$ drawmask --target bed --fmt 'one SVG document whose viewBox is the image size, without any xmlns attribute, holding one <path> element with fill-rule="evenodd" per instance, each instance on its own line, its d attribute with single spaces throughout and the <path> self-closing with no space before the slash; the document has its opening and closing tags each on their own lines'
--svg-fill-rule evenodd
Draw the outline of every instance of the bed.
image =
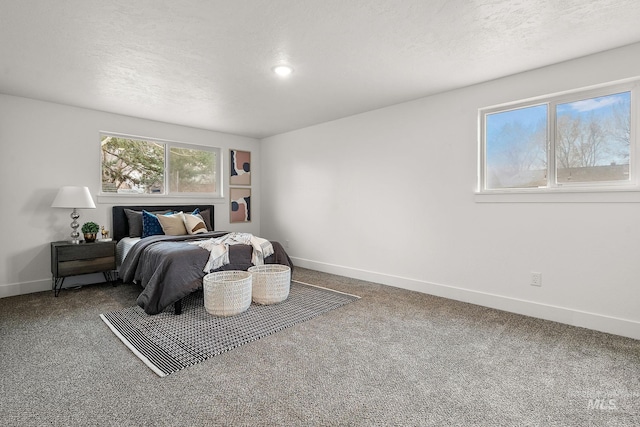
<svg viewBox="0 0 640 427">
<path fill-rule="evenodd" d="M 203 268 L 207 263 L 211 252 L 193 243 L 224 236 L 229 232 L 215 230 L 214 205 L 154 205 L 152 206 L 113 206 L 112 211 L 112 227 L 113 237 L 117 242 L 118 274 L 123 283 L 135 283 L 141 286 L 142 290 L 136 302 L 148 314 L 157 314 L 174 305 L 176 315 L 181 313 L 181 299 L 202 288 Z M 201 234 L 188 234 L 172 235 L 158 234 L 146 236 L 141 230 L 141 225 L 138 221 L 138 216 L 142 217 L 143 210 L 160 216 L 168 213 L 181 212 L 185 215 L 195 214 L 204 220 L 207 231 L 199 230 Z M 252 261 L 253 249 L 251 245 L 238 244 L 228 246 L 229 263 L 210 271 L 231 270 L 246 270 L 253 265 Z M 264 258 L 264 264 L 276 263 L 286 265 L 293 269 L 293 264 L 283 247 L 278 242 L 270 241 L 274 254 Z M 149 215 L 145 213 L 145 218 L 149 219 Z"/>
</svg>

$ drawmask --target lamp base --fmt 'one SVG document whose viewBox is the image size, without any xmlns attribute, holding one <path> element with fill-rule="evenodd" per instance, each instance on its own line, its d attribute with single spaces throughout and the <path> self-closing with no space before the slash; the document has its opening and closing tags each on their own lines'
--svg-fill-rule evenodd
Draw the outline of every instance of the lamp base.
<svg viewBox="0 0 640 427">
<path fill-rule="evenodd" d="M 72 221 L 70 225 L 72 229 L 71 238 L 71 243 L 75 244 L 79 244 L 80 242 L 79 238 L 80 234 L 77 230 L 79 226 L 78 219 L 80 215 L 79 214 L 76 208 L 74 208 L 73 211 L 70 216 L 72 219 Z"/>
</svg>

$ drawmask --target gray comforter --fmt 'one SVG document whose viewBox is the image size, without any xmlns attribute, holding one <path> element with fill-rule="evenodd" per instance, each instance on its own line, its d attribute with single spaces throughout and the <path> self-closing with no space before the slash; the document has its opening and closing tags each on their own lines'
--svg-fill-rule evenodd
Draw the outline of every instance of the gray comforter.
<svg viewBox="0 0 640 427">
<path fill-rule="evenodd" d="M 136 302 L 147 314 L 157 314 L 186 296 L 202 287 L 203 269 L 209 257 L 209 252 L 197 245 L 189 244 L 189 241 L 222 236 L 225 232 L 211 232 L 206 234 L 182 236 L 152 236 L 142 239 L 130 249 L 120 268 L 119 274 L 124 283 L 136 282 L 144 288 Z M 230 245 L 229 250 L 230 263 L 217 270 L 246 270 L 253 265 L 251 261 L 253 248 L 249 245 Z M 274 254 L 264 259 L 265 264 L 274 263 L 288 265 L 293 269 L 293 264 L 282 246 L 277 242 L 272 242 Z"/>
</svg>

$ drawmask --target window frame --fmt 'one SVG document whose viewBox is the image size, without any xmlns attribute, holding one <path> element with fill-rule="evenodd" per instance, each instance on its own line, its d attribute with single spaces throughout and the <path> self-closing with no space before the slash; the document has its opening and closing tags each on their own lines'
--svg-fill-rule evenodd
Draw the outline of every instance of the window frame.
<svg viewBox="0 0 640 427">
<path fill-rule="evenodd" d="M 477 194 L 483 195 L 541 193 L 545 194 L 571 192 L 603 192 L 640 191 L 638 184 L 638 171 L 640 163 L 639 154 L 637 147 L 637 135 L 638 111 L 637 104 L 640 82 L 637 78 L 547 95 L 478 109 L 478 161 Z M 563 104 L 610 95 L 624 92 L 630 92 L 630 127 L 629 150 L 629 179 L 624 181 L 609 181 L 565 182 L 557 183 L 556 155 L 557 115 L 556 106 Z M 547 104 L 547 174 L 547 181 L 546 186 L 530 188 L 523 187 L 517 188 L 487 188 L 487 179 L 486 115 Z"/>
<path fill-rule="evenodd" d="M 223 175 L 222 171 L 223 159 L 222 148 L 203 145 L 149 137 L 105 131 L 100 131 L 98 139 L 99 144 L 104 136 L 110 136 L 135 140 L 160 143 L 164 145 L 164 174 L 163 181 L 164 192 L 155 194 L 153 193 L 118 193 L 104 192 L 102 178 L 102 149 L 99 150 L 99 191 L 98 196 L 105 197 L 128 198 L 179 199 L 183 198 L 196 199 L 200 198 L 209 200 L 212 199 L 224 199 L 223 189 L 224 187 L 222 180 Z M 215 170 L 214 175 L 216 192 L 170 192 L 170 162 L 171 148 L 181 148 L 202 151 L 207 151 L 215 154 Z"/>
</svg>

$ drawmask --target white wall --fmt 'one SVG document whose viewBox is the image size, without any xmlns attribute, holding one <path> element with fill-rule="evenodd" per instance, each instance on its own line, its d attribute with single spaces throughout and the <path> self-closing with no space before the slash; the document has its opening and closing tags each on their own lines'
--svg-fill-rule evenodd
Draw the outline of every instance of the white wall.
<svg viewBox="0 0 640 427">
<path fill-rule="evenodd" d="M 171 204 L 216 203 L 215 221 L 217 229 L 260 233 L 260 159 L 259 142 L 255 139 L 173 125 L 0 94 L 0 199 L 4 220 L 0 222 L 0 233 L 2 240 L 0 247 L 0 297 L 51 289 L 50 254 L 50 241 L 68 240 L 70 232 L 70 210 L 49 208 L 59 187 L 65 185 L 84 185 L 90 188 L 98 207 L 94 210 L 80 210 L 80 224 L 90 220 L 111 227 L 111 206 L 119 204 Z M 229 224 L 229 210 L 228 197 L 221 200 L 199 199 L 173 199 L 152 200 L 140 198 L 120 199 L 112 197 L 97 197 L 100 186 L 100 156 L 99 131 L 108 131 L 218 147 L 222 148 L 224 179 L 228 174 L 228 156 L 230 148 L 252 151 L 253 222 L 245 224 Z M 81 276 L 75 281 L 86 284 L 91 277 Z M 225 180 L 225 195 L 228 187 Z"/>
<path fill-rule="evenodd" d="M 0 297 L 50 289 L 50 241 L 68 238 L 69 211 L 49 207 L 61 185 L 88 185 L 95 197 L 99 188 L 99 155 L 98 132 L 104 130 L 221 147 L 226 157 L 230 147 L 252 151 L 253 222 L 245 225 L 228 224 L 228 199 L 215 201 L 217 229 L 249 231 L 285 243 L 298 265 L 633 337 L 640 339 L 640 267 L 638 261 L 640 198 L 634 193 L 622 203 L 604 202 L 598 196 L 581 203 L 485 203 L 475 194 L 477 167 L 477 110 L 481 107 L 640 75 L 640 44 L 621 49 L 276 136 L 263 141 L 10 96 L 0 95 L 0 203 L 5 217 L 0 226 Z M 110 206 L 127 203 L 97 197 L 97 210 L 81 210 L 81 223 L 87 220 L 110 225 Z M 543 287 L 529 286 L 530 271 L 543 272 Z M 164 200 L 158 203 L 205 202 L 201 200 Z M 130 203 L 146 203 L 136 198 Z"/>
<path fill-rule="evenodd" d="M 640 265 L 638 256 L 640 244 L 640 194 L 624 194 L 614 202 L 603 202 L 607 196 L 587 195 L 572 199 L 580 202 L 543 201 L 539 198 L 523 198 L 534 203 L 493 203 L 474 194 L 477 184 L 477 116 L 481 107 L 640 76 L 640 44 L 402 104 L 272 137 L 262 141 L 262 235 L 290 244 L 288 250 L 297 265 L 396 286 L 640 339 Z M 542 272 L 542 288 L 529 285 L 531 271 Z"/>
</svg>

